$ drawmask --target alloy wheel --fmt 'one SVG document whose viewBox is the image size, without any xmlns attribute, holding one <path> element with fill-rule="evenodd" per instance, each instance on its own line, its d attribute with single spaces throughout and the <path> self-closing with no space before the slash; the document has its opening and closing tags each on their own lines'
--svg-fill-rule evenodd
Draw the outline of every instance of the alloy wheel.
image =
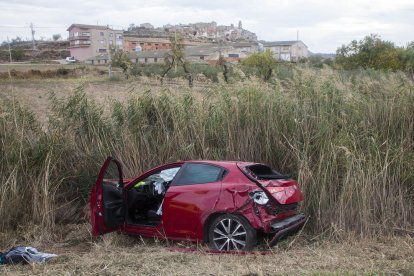
<svg viewBox="0 0 414 276">
<path fill-rule="evenodd" d="M 245 248 L 247 239 L 247 233 L 245 227 L 238 220 L 230 218 L 226 218 L 219 221 L 215 226 L 213 232 L 213 241 L 217 249 L 221 251 L 239 250 L 243 250 Z"/>
</svg>

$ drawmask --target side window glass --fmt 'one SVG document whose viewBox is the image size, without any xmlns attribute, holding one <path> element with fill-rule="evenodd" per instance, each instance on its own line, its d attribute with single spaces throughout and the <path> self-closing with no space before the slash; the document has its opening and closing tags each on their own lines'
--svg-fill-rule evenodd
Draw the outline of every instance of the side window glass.
<svg viewBox="0 0 414 276">
<path fill-rule="evenodd" d="M 162 183 L 169 185 L 177 173 L 180 169 L 180 167 L 175 167 L 173 168 L 166 169 L 155 173 L 140 181 L 133 185 L 133 187 L 137 187 L 145 185 L 156 184 L 158 185 Z"/>
<path fill-rule="evenodd" d="M 119 169 L 117 164 L 113 161 L 111 161 L 108 166 L 105 172 L 103 180 L 103 183 L 108 184 L 112 184 L 116 186 L 118 186 L 122 184 L 121 182 L 120 184 L 121 178 L 121 177 Z"/>
<path fill-rule="evenodd" d="M 173 185 L 181 185 L 198 184 L 214 182 L 218 181 L 221 178 L 223 170 L 218 167 L 206 164 L 202 164 L 188 163 L 183 169 L 183 170 L 176 181 L 174 181 Z"/>
</svg>

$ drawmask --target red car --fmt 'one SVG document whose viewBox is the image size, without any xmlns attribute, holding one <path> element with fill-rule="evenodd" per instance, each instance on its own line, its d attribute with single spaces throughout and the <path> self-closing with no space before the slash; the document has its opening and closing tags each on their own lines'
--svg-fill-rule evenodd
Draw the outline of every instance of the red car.
<svg viewBox="0 0 414 276">
<path fill-rule="evenodd" d="M 258 237 L 267 237 L 268 245 L 273 246 L 284 236 L 294 233 L 302 227 L 306 219 L 304 215 L 297 212 L 298 203 L 304 199 L 296 181 L 280 174 L 266 165 L 246 162 L 226 161 L 189 161 L 167 164 L 148 171 L 134 179 L 123 179 L 121 163 L 110 156 L 102 166 L 96 183 L 92 190 L 90 202 L 92 232 L 94 236 L 117 230 L 127 234 L 181 240 L 204 241 L 214 250 L 224 251 L 239 250 L 251 250 L 257 243 Z"/>
</svg>

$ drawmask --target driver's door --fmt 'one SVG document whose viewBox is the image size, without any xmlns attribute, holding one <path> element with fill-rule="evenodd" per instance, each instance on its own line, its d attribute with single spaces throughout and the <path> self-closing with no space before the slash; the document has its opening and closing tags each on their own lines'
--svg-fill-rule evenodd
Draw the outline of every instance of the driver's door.
<svg viewBox="0 0 414 276">
<path fill-rule="evenodd" d="M 92 234 L 95 236 L 114 231 L 121 228 L 125 220 L 125 216 L 123 194 L 123 180 L 121 163 L 115 157 L 108 157 L 104 163 L 99 173 L 97 181 L 92 190 L 90 201 L 91 220 L 92 228 Z"/>
</svg>

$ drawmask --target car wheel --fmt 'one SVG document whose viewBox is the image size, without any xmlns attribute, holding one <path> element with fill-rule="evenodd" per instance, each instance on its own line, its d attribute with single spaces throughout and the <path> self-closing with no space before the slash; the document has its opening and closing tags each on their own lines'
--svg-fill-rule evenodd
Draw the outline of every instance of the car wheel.
<svg viewBox="0 0 414 276">
<path fill-rule="evenodd" d="M 247 220 L 242 217 L 234 215 L 229 214 L 225 214 L 215 219 L 211 224 L 209 228 L 209 244 L 210 248 L 214 250 L 225 251 L 247 251 L 252 249 L 256 244 L 256 231 L 250 225 Z"/>
</svg>

